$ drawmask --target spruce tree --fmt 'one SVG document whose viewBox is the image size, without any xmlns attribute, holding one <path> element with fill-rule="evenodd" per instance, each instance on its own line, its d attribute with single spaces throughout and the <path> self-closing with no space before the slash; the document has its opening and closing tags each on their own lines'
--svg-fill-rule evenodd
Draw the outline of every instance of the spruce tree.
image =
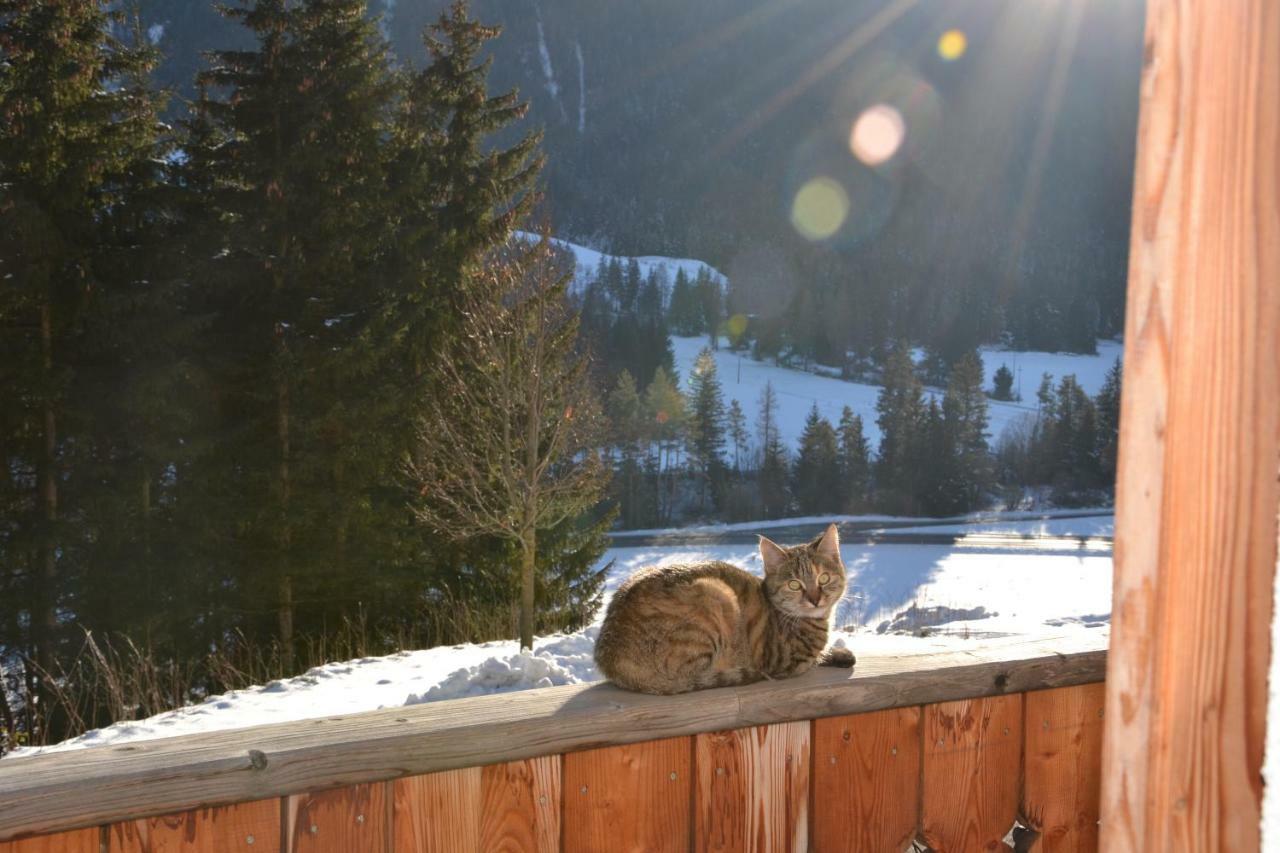
<svg viewBox="0 0 1280 853">
<path fill-rule="evenodd" d="M 690 411 L 689 427 L 691 460 L 699 480 L 699 493 L 704 508 L 709 489 L 719 486 L 724 469 L 723 454 L 725 442 L 725 408 L 714 355 L 710 349 L 704 349 L 697 358 L 691 374 L 689 391 Z"/>
<path fill-rule="evenodd" d="M 854 413 L 850 407 L 844 406 L 837 430 L 839 443 L 838 467 L 840 475 L 840 512 L 862 512 L 869 503 L 871 480 L 871 456 L 870 445 L 865 435 L 862 417 Z"/>
<path fill-rule="evenodd" d="M 979 506 L 983 495 L 990 486 L 993 472 L 987 432 L 988 422 L 988 406 L 982 386 L 983 380 L 981 361 L 976 352 L 970 352 L 952 367 L 942 407 L 947 432 L 946 449 L 954 456 L 952 478 L 946 485 L 945 513 L 966 512 Z"/>
<path fill-rule="evenodd" d="M 1002 364 L 996 371 L 993 377 L 993 388 L 991 398 L 999 401 L 1012 401 L 1013 394 L 1014 375 L 1007 365 Z"/>
<path fill-rule="evenodd" d="M 837 436 L 830 422 L 822 417 L 815 402 L 808 414 L 800 440 L 792 472 L 792 488 L 800 513 L 808 515 L 840 511 L 841 480 Z"/>
<path fill-rule="evenodd" d="M 877 399 L 877 424 L 881 431 L 876 472 L 877 491 L 884 497 L 892 511 L 912 511 L 918 493 L 920 473 L 932 463 L 920 454 L 924 450 L 923 427 L 925 408 L 921 383 L 915 375 L 910 348 L 905 341 L 900 341 L 892 351 L 884 367 L 881 390 Z"/>
<path fill-rule="evenodd" d="M 720 286 L 711 276 L 707 268 L 702 266 L 698 273 L 694 285 L 702 315 L 702 323 L 709 337 L 709 342 L 712 349 L 719 349 L 719 336 L 723 307 L 723 300 Z"/>
<path fill-rule="evenodd" d="M 771 382 L 766 382 L 760 396 L 757 432 L 760 443 L 760 457 L 758 465 L 758 486 L 762 510 L 766 518 L 774 518 L 784 516 L 790 504 L 787 452 L 782 442 L 778 422 L 778 400 Z"/>
<path fill-rule="evenodd" d="M 88 326 L 118 294 L 115 289 L 132 281 L 127 271 L 116 267 L 128 220 L 143 221 L 136 192 L 159 153 L 156 143 L 158 103 L 145 82 L 155 58 L 146 45 L 130 44 L 115 34 L 126 31 L 121 17 L 97 2 L 52 3 L 29 0 L 0 0 L 0 251 L 0 386 L 5 389 L 0 415 L 0 507 L 5 521 L 0 527 L 0 565 L 4 565 L 7 611 L 0 619 L 25 627 L 19 645 L 51 672 L 62 630 L 71 623 L 58 612 L 70 603 L 68 586 L 83 552 L 73 538 L 85 535 L 85 526 L 67 523 L 85 510 L 79 488 L 93 477 L 84 468 L 93 443 L 89 438 L 102 392 L 84 371 L 95 365 Z"/>
<path fill-rule="evenodd" d="M 747 458 L 747 453 L 749 446 L 749 437 L 747 432 L 745 414 L 736 398 L 730 402 L 727 418 L 728 435 L 733 447 L 734 471 L 741 474 L 743 460 Z"/>
<path fill-rule="evenodd" d="M 700 334 L 705 328 L 705 319 L 695 290 L 682 266 L 677 272 L 671 295 L 669 309 L 669 324 L 674 334 L 687 337 Z"/>
<path fill-rule="evenodd" d="M 1103 385 L 1095 399 L 1097 414 L 1097 435 L 1098 443 L 1097 454 L 1100 476 L 1105 486 L 1114 483 L 1116 474 L 1116 462 L 1119 439 L 1120 404 L 1122 383 L 1122 364 L 1118 357 L 1108 371 Z"/>
<path fill-rule="evenodd" d="M 206 106 L 224 141 L 204 159 L 216 175 L 210 206 L 223 226 L 207 293 L 218 349 L 209 363 L 227 420 L 214 455 L 220 465 L 215 477 L 233 498 L 226 526 L 245 547 L 233 569 L 241 589 L 273 608 L 284 662 L 290 661 L 299 598 L 332 608 L 353 605 L 356 591 L 343 589 L 348 560 L 364 558 L 382 527 L 368 497 L 383 488 L 395 450 L 385 443 L 396 433 L 381 428 L 383 398 L 367 380 L 379 363 L 379 345 L 367 331 L 380 326 L 380 286 L 374 273 L 385 238 L 384 148 L 394 87 L 384 45 L 361 0 L 260 1 L 223 11 L 255 35 L 255 50 L 218 52 L 200 83 L 225 94 Z M 312 607 L 310 626 L 322 625 L 324 610 Z"/>
</svg>

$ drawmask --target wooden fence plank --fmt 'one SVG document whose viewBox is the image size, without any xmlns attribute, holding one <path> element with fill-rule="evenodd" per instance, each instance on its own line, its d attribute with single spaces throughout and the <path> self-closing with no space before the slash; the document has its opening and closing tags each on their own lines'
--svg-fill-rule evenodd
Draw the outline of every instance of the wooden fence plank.
<svg viewBox="0 0 1280 853">
<path fill-rule="evenodd" d="M 810 758 L 810 722 L 803 721 L 701 734 L 696 737 L 695 837 L 696 851 L 781 851 L 802 853 L 808 849 Z"/>
<path fill-rule="evenodd" d="M 109 834 L 109 853 L 252 853 L 281 853 L 280 800 L 268 799 L 229 806 L 195 810 L 173 815 L 143 819 L 112 825 Z"/>
<path fill-rule="evenodd" d="M 922 827 L 925 841 L 938 853 L 999 849 L 1000 841 L 1014 825 L 1018 810 L 1022 736 L 1022 695 L 949 702 L 924 707 Z"/>
<path fill-rule="evenodd" d="M 813 808 L 814 850 L 818 853 L 879 853 L 883 851 L 902 851 L 917 834 L 919 824 L 921 709 L 915 706 L 863 714 L 821 719 L 814 723 L 814 796 Z"/>
<path fill-rule="evenodd" d="M 1247 853 L 1258 850 L 1273 583 L 1276 569 L 1277 458 L 1280 452 L 1280 205 L 1280 5 L 1273 0 L 1149 0 L 1134 190 L 1118 479 L 1111 667 L 1109 671 L 1103 760 L 1102 847 L 1117 853 L 1218 850 Z"/>
<path fill-rule="evenodd" d="M 665 851 L 687 851 L 690 847 L 692 788 L 692 738 L 682 737 L 572 753 L 564 757 L 564 813 L 563 846 L 565 853 L 661 853 Z"/>
<path fill-rule="evenodd" d="M 70 832 L 48 835 L 10 842 L 0 842 L 0 853 L 100 853 L 100 830 L 94 827 Z"/>
<path fill-rule="evenodd" d="M 479 835 L 481 850 L 487 853 L 556 853 L 560 848 L 561 814 L 561 756 L 546 756 L 539 758 L 488 766 L 482 769 L 482 819 Z"/>
<path fill-rule="evenodd" d="M 976 643 L 952 654 L 862 655 L 854 671 L 819 666 L 797 678 L 674 696 L 656 696 L 627 692 L 605 684 L 568 686 L 426 704 L 20 758 L 0 761 L 0 839 L 106 824 L 191 809 L 518 760 L 588 748 L 941 701 L 1100 681 L 1105 669 L 1105 638 L 1088 634 Z"/>
<path fill-rule="evenodd" d="M 479 836 L 482 814 L 482 768 L 475 767 L 405 778 L 394 782 L 393 834 L 396 853 L 476 853 L 480 852 Z"/>
<path fill-rule="evenodd" d="M 554 853 L 560 847 L 561 780 L 561 757 L 547 756 L 536 759 L 412 777 L 394 782 L 394 853 L 491 853 L 495 851 Z"/>
<path fill-rule="evenodd" d="M 1104 695 L 1104 685 L 1098 684 L 1031 692 L 1025 695 L 1025 780 L 1022 811 L 1040 834 L 1038 850 L 1047 853 L 1095 851 L 1098 847 Z"/>
<path fill-rule="evenodd" d="M 385 783 L 373 783 L 290 797 L 287 803 L 287 824 L 285 828 L 285 845 L 287 853 L 349 853 L 353 851 L 367 851 L 371 853 L 383 853 L 390 841 Z"/>
</svg>

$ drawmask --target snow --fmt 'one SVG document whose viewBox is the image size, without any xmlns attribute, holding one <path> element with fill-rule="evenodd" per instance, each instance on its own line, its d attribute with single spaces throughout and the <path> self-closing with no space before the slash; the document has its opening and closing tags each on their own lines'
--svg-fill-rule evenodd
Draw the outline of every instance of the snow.
<svg viewBox="0 0 1280 853">
<path fill-rule="evenodd" d="M 154 46 L 159 44 L 163 37 L 166 29 L 165 25 L 161 23 L 157 23 L 148 27 L 147 32 L 147 36 L 150 44 Z"/>
<path fill-rule="evenodd" d="M 780 405 L 778 422 L 782 443 L 791 450 L 796 446 L 811 406 L 816 404 L 821 415 L 836 425 L 846 405 L 863 419 L 864 432 L 874 450 L 880 439 L 875 405 L 881 387 L 752 360 L 748 353 L 737 353 L 722 347 L 714 353 L 726 405 L 737 399 L 747 417 L 748 432 L 754 439 L 761 392 L 767 382 L 772 383 Z M 1086 392 L 1093 396 L 1101 389 L 1107 372 L 1121 352 L 1121 344 L 1111 341 L 1098 341 L 1099 354 L 1095 356 L 1062 353 L 1022 352 L 981 349 L 987 386 L 989 390 L 992 375 L 1000 364 L 1019 365 L 1023 371 L 1023 403 L 989 401 L 989 434 L 993 441 L 1011 424 L 1036 412 L 1035 393 L 1042 372 L 1049 371 L 1056 379 L 1073 372 Z M 709 343 L 706 337 L 671 337 L 676 368 L 686 389 L 697 356 Z"/>
<path fill-rule="evenodd" d="M 833 644 L 847 646 L 860 655 L 925 653 L 964 648 L 978 639 L 1011 635 L 1064 636 L 1079 632 L 1108 633 L 1112 559 L 1105 547 L 1052 546 L 1035 549 L 987 546 L 979 536 L 950 545 L 845 544 L 841 551 L 849 573 L 849 591 L 835 612 Z M 121 722 L 49 748 L 15 750 L 17 756 L 350 713 L 465 697 L 600 680 L 591 655 L 599 628 L 598 620 L 580 631 L 537 638 L 532 653 L 521 653 L 514 641 L 497 641 L 403 652 L 319 666 L 300 676 L 214 696 L 200 703 L 143 720 Z M 614 562 L 605 586 L 608 597 L 628 575 L 641 567 L 704 560 L 724 560 L 759 574 L 762 567 L 754 545 L 618 545 L 603 554 L 602 564 Z M 883 625 L 914 606 L 908 616 L 928 628 L 914 633 L 878 633 Z M 1033 535 L 1049 523 L 1039 519 L 1020 521 L 1005 518 L 997 523 L 1002 531 Z M 1111 521 L 1082 518 L 1054 519 L 1067 525 L 1057 530 L 1098 533 Z"/>
<path fill-rule="evenodd" d="M 682 269 L 692 282 L 703 268 L 709 273 L 712 279 L 723 286 L 728 282 L 723 274 L 703 261 L 686 258 L 674 258 L 662 256 L 641 256 L 636 258 L 642 277 L 647 278 L 650 273 L 656 271 L 663 277 L 668 288 L 673 286 L 677 272 Z M 632 257 L 611 255 L 559 238 L 552 238 L 553 243 L 571 252 L 575 259 L 574 286 L 581 289 L 596 276 L 602 258 L 607 263 L 615 258 L 626 268 Z M 535 241 L 539 239 L 538 235 L 517 230 L 516 236 L 521 239 Z"/>
</svg>

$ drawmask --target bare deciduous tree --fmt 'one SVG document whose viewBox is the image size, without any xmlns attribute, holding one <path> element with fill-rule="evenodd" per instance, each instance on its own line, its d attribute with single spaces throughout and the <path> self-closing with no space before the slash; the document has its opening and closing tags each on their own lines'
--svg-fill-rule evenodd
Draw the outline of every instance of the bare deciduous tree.
<svg viewBox="0 0 1280 853">
<path fill-rule="evenodd" d="M 406 470 L 417 492 L 416 517 L 439 534 L 457 540 L 490 535 L 515 543 L 520 557 L 520 647 L 533 647 L 535 565 L 539 532 L 585 512 L 601 498 L 609 473 L 597 450 L 601 416 L 588 379 L 585 359 L 574 351 L 578 317 L 564 302 L 569 274 L 562 269 L 546 236 L 535 246 L 515 245 L 494 259 L 480 272 L 465 309 L 463 326 L 454 343 L 435 366 L 431 387 L 438 397 L 426 403 Z"/>
</svg>

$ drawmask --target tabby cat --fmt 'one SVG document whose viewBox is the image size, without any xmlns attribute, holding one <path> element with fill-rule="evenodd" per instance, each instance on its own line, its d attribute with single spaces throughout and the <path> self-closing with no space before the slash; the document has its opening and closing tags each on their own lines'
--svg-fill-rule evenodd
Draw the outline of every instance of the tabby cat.
<svg viewBox="0 0 1280 853">
<path fill-rule="evenodd" d="M 815 664 L 850 667 L 856 660 L 846 648 L 825 652 L 832 609 L 845 592 L 846 581 L 835 524 L 809 544 L 784 548 L 761 536 L 759 545 L 765 571 L 763 579 L 723 561 L 642 569 L 626 580 L 610 602 L 595 649 L 595 660 L 602 673 L 620 687 L 648 693 L 669 694 L 799 675 Z"/>
</svg>

